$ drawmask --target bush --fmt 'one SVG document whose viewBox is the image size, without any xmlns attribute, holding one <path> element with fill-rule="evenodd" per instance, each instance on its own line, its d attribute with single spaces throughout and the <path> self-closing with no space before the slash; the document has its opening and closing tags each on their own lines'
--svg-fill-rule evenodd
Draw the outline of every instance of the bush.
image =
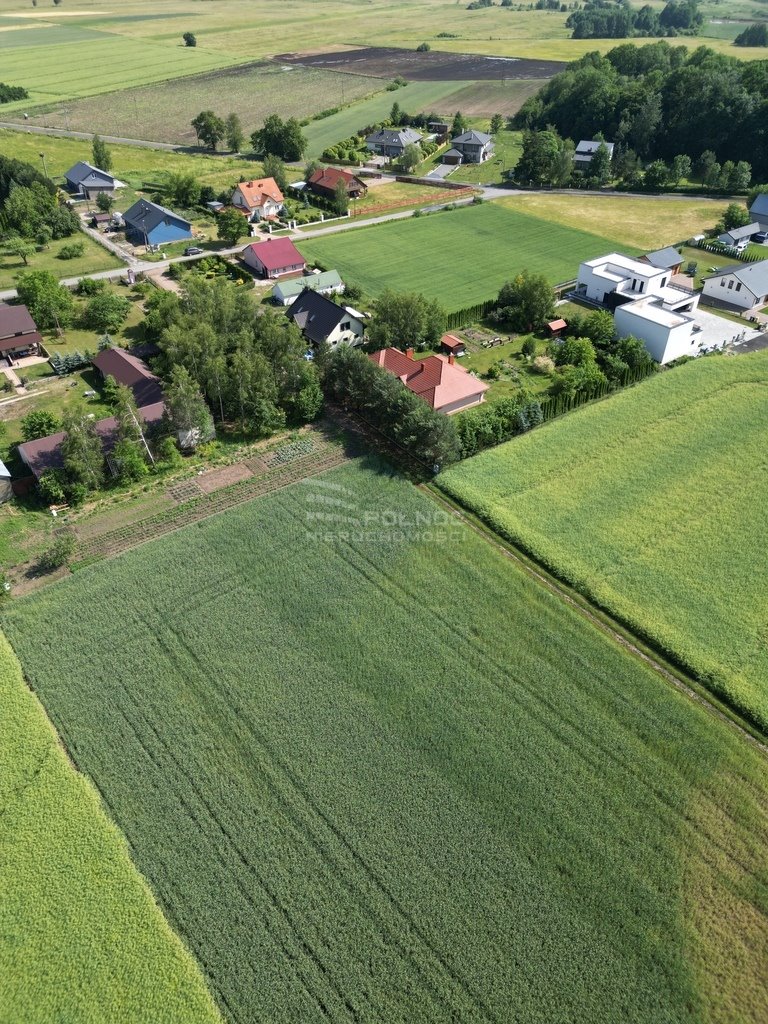
<svg viewBox="0 0 768 1024">
<path fill-rule="evenodd" d="M 555 369 L 554 361 L 549 356 L 538 356 L 533 361 L 533 369 L 538 373 L 545 375 L 551 375 Z"/>
<path fill-rule="evenodd" d="M 65 500 L 65 495 L 63 475 L 62 470 L 49 469 L 44 472 L 39 479 L 37 486 L 40 497 L 45 504 L 50 505 L 56 505 L 63 504 Z"/>
<path fill-rule="evenodd" d="M 83 277 L 79 281 L 75 290 L 77 295 L 89 296 L 93 296 L 103 291 L 105 287 L 105 282 L 101 280 L 96 280 L 91 278 Z"/>
<path fill-rule="evenodd" d="M 40 557 L 39 562 L 39 567 L 46 572 L 50 572 L 63 566 L 68 563 L 74 553 L 75 547 L 75 540 L 73 536 L 69 534 L 64 534 L 56 539 L 51 547 L 44 552 Z"/>
<path fill-rule="evenodd" d="M 536 354 L 536 342 L 534 338 L 528 336 L 523 343 L 521 351 L 524 356 L 529 359 Z"/>
<path fill-rule="evenodd" d="M 68 260 L 77 258 L 83 256 L 85 251 L 85 241 L 77 241 L 64 246 L 60 250 L 57 258 L 64 260 Z"/>
</svg>

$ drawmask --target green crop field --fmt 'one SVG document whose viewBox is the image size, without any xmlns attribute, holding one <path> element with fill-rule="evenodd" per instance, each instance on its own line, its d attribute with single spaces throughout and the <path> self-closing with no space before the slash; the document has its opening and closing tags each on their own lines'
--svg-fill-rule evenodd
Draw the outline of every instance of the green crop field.
<svg viewBox="0 0 768 1024">
<path fill-rule="evenodd" d="M 97 565 L 9 606 L 2 618 L 25 670 L 81 768 L 93 778 L 167 913 L 196 954 L 230 1021 L 373 1022 L 504 1021 L 607 1024 L 758 1024 L 766 1019 L 768 788 L 763 755 L 732 729 L 665 683 L 416 489 L 377 465 L 358 462 Z"/>
<path fill-rule="evenodd" d="M 49 1024 L 67 1021 L 96 1024 L 110 1020 L 128 1024 L 187 1024 L 191 1021 L 213 1024 L 221 1019 L 209 996 L 197 965 L 159 912 L 151 893 L 131 862 L 124 838 L 105 816 L 95 789 L 71 767 L 38 701 L 26 687 L 18 661 L 4 637 L 0 633 L 0 701 L 3 710 L 0 737 L 0 891 L 0 1020 L 5 1024 Z"/>
<path fill-rule="evenodd" d="M 524 269 L 545 274 L 555 284 L 575 278 L 579 262 L 613 250 L 620 242 L 489 203 L 317 238 L 298 243 L 306 258 L 338 271 L 373 296 L 385 288 L 419 291 L 440 301 L 450 311 L 492 298 L 504 282 Z M 638 254 L 636 250 L 622 244 L 621 251 L 631 255 Z"/>
<path fill-rule="evenodd" d="M 439 477 L 443 488 L 589 595 L 677 657 L 726 700 L 768 730 L 768 650 L 766 646 L 764 549 L 765 515 L 768 497 L 764 444 L 768 423 L 768 352 L 731 358 L 713 357 L 662 374 L 601 403 L 584 408 L 522 438 L 469 460 Z"/>
</svg>

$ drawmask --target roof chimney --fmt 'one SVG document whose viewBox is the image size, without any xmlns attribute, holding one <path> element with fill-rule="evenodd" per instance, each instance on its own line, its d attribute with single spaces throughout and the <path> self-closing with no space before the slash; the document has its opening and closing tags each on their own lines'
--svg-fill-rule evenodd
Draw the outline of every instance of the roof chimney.
<svg viewBox="0 0 768 1024">
<path fill-rule="evenodd" d="M 408 359 L 413 360 L 414 358 L 414 350 L 412 347 L 408 347 L 410 348 L 407 348 L 405 354 Z"/>
</svg>

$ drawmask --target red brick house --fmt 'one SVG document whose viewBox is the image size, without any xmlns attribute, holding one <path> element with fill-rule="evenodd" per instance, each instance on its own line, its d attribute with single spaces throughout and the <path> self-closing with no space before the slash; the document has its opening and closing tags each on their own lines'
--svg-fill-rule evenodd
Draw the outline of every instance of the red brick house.
<svg viewBox="0 0 768 1024">
<path fill-rule="evenodd" d="M 412 348 L 404 352 L 394 348 L 386 348 L 371 354 L 369 358 L 398 377 L 405 386 L 424 400 L 435 410 L 450 415 L 483 402 L 489 386 L 455 363 L 454 356 L 432 355 L 420 360 L 414 360 Z"/>
<path fill-rule="evenodd" d="M 334 199 L 339 182 L 343 183 L 349 199 L 357 199 L 367 194 L 367 186 L 361 179 L 347 171 L 331 167 L 317 169 L 307 181 L 307 189 L 312 192 L 325 198 Z"/>
<path fill-rule="evenodd" d="M 265 241 L 250 243 L 242 252 L 241 257 L 246 265 L 264 278 L 274 279 L 293 274 L 304 274 L 306 267 L 306 262 L 289 238 L 269 238 Z"/>
</svg>

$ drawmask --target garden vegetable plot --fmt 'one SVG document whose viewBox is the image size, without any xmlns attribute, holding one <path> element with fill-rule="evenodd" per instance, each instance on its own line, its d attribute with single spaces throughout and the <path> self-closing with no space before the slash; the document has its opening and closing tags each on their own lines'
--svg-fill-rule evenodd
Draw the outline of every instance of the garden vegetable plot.
<svg viewBox="0 0 768 1024">
<path fill-rule="evenodd" d="M 768 432 L 768 352 L 731 358 L 709 358 L 657 376 L 602 403 L 579 410 L 531 434 L 480 455 L 446 472 L 438 479 L 441 487 L 558 573 L 684 663 L 723 698 L 768 730 L 768 652 L 765 641 L 765 545 L 768 480 L 765 470 L 765 438 Z"/>
<path fill-rule="evenodd" d="M 0 818 L 0 1020 L 9 1024 L 48 1024 L 55 1020 L 97 1024 L 106 1020 L 137 1024 L 154 1021 L 166 1024 L 217 1024 L 221 1019 L 207 992 L 197 966 L 166 923 L 130 859 L 123 838 L 105 816 L 96 792 L 69 764 L 37 700 L 26 688 L 17 659 L 0 633 Z"/>
<path fill-rule="evenodd" d="M 626 1024 L 762 1022 L 768 1014 L 765 871 L 768 797 L 764 759 L 734 732 L 674 691 L 461 525 L 446 525 L 430 499 L 376 464 L 355 463 L 193 526 L 13 603 L 2 615 L 14 645 L 79 766 L 92 775 L 166 911 L 195 951 L 227 1019 L 234 1022 L 492 1022 Z"/>
</svg>

